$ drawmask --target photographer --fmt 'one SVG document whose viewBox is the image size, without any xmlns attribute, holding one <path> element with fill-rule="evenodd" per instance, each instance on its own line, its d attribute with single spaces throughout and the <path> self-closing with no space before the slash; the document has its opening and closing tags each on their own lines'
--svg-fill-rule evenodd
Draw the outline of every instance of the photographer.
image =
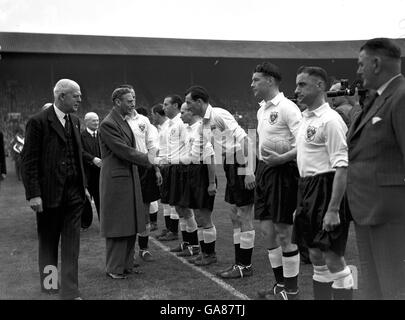
<svg viewBox="0 0 405 320">
<path fill-rule="evenodd" d="M 338 96 L 329 98 L 330 100 L 330 104 L 335 111 L 340 115 L 348 127 L 350 126 L 351 121 L 353 114 L 353 108 L 355 104 L 355 100 L 353 96 L 349 96 L 346 95 L 342 96 Z M 339 91 L 343 89 L 341 81 L 335 81 L 330 88 L 330 91 L 335 92 Z"/>
</svg>

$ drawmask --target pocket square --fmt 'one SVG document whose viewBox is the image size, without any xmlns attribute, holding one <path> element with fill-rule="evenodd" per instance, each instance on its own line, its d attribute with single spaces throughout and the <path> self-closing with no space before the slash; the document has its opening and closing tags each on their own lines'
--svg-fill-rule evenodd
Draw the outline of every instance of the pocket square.
<svg viewBox="0 0 405 320">
<path fill-rule="evenodd" d="M 372 123 L 373 125 L 378 122 L 382 120 L 380 117 L 373 117 L 372 119 Z"/>
</svg>

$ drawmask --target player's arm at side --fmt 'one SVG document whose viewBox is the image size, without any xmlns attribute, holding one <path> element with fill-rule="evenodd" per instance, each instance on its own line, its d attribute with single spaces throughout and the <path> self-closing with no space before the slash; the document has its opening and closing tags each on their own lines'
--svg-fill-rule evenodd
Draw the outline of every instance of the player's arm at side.
<svg viewBox="0 0 405 320">
<path fill-rule="evenodd" d="M 334 178 L 331 199 L 329 203 L 327 212 L 324 218 L 323 226 L 326 231 L 329 231 L 340 224 L 339 211 L 341 202 L 343 198 L 346 188 L 348 157 L 348 152 L 346 140 L 347 127 L 341 118 L 337 118 L 327 123 L 325 133 L 326 134 L 327 148 L 332 166 L 336 170 Z"/>
<path fill-rule="evenodd" d="M 336 170 L 333 182 L 332 193 L 327 212 L 326 212 L 323 223 L 323 226 L 326 231 L 329 231 L 340 224 L 339 212 L 340 206 L 342 200 L 346 190 L 347 172 L 347 167 L 340 167 L 335 169 Z"/>
<path fill-rule="evenodd" d="M 294 137 L 294 142 L 292 145 L 292 149 L 282 155 L 281 154 L 283 162 L 284 161 L 283 163 L 291 161 L 296 159 L 297 154 L 296 145 L 296 141 L 299 128 L 302 119 L 302 115 L 300 110 L 299 109 L 295 104 L 291 102 L 291 105 L 286 109 L 287 115 L 287 125 L 290 131 Z"/>
<path fill-rule="evenodd" d="M 212 155 L 210 164 L 207 164 L 208 172 L 208 178 L 209 180 L 208 193 L 211 197 L 212 196 L 216 194 L 215 172 L 215 166 L 214 159 L 214 155 Z"/>
<path fill-rule="evenodd" d="M 245 181 L 245 185 L 246 189 L 251 190 L 255 188 L 255 174 L 254 176 L 256 161 L 256 147 L 255 142 L 246 135 L 243 139 L 244 151 L 245 158 L 247 159 L 247 163 Z"/>
</svg>

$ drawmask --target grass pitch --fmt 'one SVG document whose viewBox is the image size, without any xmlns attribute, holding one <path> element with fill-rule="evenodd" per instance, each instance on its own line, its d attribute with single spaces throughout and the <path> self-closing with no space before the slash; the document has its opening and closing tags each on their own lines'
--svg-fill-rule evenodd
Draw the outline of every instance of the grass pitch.
<svg viewBox="0 0 405 320">
<path fill-rule="evenodd" d="M 87 232 L 81 233 L 81 243 L 79 263 L 79 285 L 83 298 L 93 300 L 233 300 L 239 298 L 204 275 L 196 271 L 150 241 L 150 250 L 155 258 L 154 262 L 144 262 L 137 256 L 137 261 L 143 274 L 130 276 L 127 280 L 111 280 L 105 276 L 105 240 L 99 236 L 99 223 L 94 212 L 93 224 Z M 37 255 L 37 239 L 35 215 L 26 202 L 22 183 L 18 181 L 12 169 L 12 163 L 7 158 L 10 171 L 5 181 L 0 184 L 0 299 L 49 300 L 58 299 L 58 296 L 49 296 L 41 293 L 39 283 Z M 228 214 L 228 206 L 224 201 L 225 178 L 222 169 L 218 173 L 219 188 L 214 206 L 214 220 L 217 230 L 216 249 L 219 263 L 203 268 L 213 275 L 219 270 L 233 263 L 234 257 L 232 226 Z M 256 237 L 252 261 L 254 270 L 252 277 L 224 281 L 250 299 L 257 299 L 257 290 L 272 286 L 274 279 L 268 260 L 266 247 L 260 232 L 258 221 L 255 221 Z M 299 278 L 300 296 L 302 300 L 312 299 L 312 265 L 301 265 Z M 346 257 L 347 263 L 358 266 L 358 258 L 353 229 L 351 227 L 347 248 Z M 152 233 L 152 237 L 160 232 L 164 226 L 161 207 L 158 217 L 159 230 Z M 163 243 L 167 246 L 174 247 L 177 241 Z M 356 291 L 354 297 L 358 299 L 362 296 Z"/>
</svg>

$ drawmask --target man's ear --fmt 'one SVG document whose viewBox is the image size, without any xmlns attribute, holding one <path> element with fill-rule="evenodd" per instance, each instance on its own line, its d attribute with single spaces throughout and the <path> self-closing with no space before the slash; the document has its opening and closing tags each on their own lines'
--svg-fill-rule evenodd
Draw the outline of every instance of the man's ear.
<svg viewBox="0 0 405 320">
<path fill-rule="evenodd" d="M 326 91 L 326 86 L 324 82 L 320 80 L 319 80 L 317 84 L 317 85 L 321 90 Z"/>
<path fill-rule="evenodd" d="M 374 74 L 376 74 L 380 73 L 382 66 L 382 62 L 383 62 L 381 57 L 379 56 L 374 56 L 373 59 L 372 64 L 373 62 L 374 68 Z"/>
</svg>

